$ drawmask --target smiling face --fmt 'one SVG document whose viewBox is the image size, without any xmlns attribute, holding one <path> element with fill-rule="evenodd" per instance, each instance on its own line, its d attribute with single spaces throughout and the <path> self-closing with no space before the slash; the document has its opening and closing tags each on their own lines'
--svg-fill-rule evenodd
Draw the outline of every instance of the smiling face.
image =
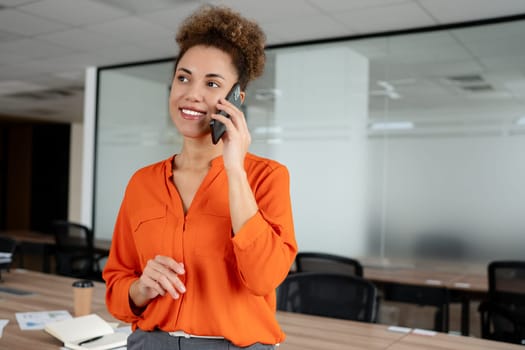
<svg viewBox="0 0 525 350">
<path fill-rule="evenodd" d="M 193 138 L 209 137 L 210 129 L 209 123 L 211 119 L 210 115 L 217 112 L 216 106 L 219 99 L 225 96 L 237 80 L 238 75 L 229 55 L 222 50 L 212 47 L 199 45 L 188 49 L 178 62 L 171 88 L 169 103 L 169 110 L 172 120 L 179 131 L 184 137 Z"/>
</svg>

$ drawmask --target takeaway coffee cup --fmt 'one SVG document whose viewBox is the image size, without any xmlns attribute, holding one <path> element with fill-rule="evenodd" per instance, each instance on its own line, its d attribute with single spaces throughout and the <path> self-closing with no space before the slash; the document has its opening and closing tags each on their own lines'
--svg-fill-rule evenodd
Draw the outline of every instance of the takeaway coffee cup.
<svg viewBox="0 0 525 350">
<path fill-rule="evenodd" d="M 94 288 L 94 283 L 89 280 L 78 280 L 72 283 L 73 288 L 73 292 L 74 312 L 75 317 L 86 315 L 91 313 L 91 307 Z"/>
</svg>

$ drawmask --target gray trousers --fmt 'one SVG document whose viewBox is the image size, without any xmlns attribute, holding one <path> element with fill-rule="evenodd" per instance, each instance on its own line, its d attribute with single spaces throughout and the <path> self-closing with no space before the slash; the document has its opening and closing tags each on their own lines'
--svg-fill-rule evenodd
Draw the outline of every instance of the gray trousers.
<svg viewBox="0 0 525 350">
<path fill-rule="evenodd" d="M 247 347 L 237 347 L 227 340 L 223 339 L 196 338 L 174 337 L 163 331 L 148 331 L 148 332 L 138 329 L 128 336 L 127 345 L 127 350 L 236 350 L 240 349 L 257 350 L 273 350 L 275 346 L 257 343 Z"/>
</svg>

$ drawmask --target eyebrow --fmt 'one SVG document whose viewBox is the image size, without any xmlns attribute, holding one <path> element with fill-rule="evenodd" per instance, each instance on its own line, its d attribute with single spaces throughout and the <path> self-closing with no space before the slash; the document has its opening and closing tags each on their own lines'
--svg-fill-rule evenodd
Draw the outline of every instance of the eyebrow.
<svg viewBox="0 0 525 350">
<path fill-rule="evenodd" d="M 224 76 L 221 75 L 217 73 L 209 73 L 205 75 L 207 76 L 205 77 L 210 78 L 219 78 L 225 80 Z M 181 67 L 177 69 L 185 72 L 191 75 L 192 73 L 192 71 L 186 68 L 182 67 Z"/>
</svg>

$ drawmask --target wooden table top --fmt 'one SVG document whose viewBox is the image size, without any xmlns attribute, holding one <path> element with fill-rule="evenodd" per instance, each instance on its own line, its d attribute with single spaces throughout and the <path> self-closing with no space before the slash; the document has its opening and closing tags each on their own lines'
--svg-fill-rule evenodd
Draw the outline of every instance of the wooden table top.
<svg viewBox="0 0 525 350">
<path fill-rule="evenodd" d="M 3 335 L 0 339 L 0 349 L 40 349 L 44 350 L 51 349 L 56 350 L 64 344 L 42 330 L 21 330 L 16 319 L 15 313 L 20 312 L 39 311 L 68 310 L 73 316 L 73 293 L 71 284 L 75 279 L 21 269 L 13 269 L 3 273 L 4 282 L 0 283 L 0 288 L 5 287 L 31 292 L 31 295 L 16 295 L 0 291 L 0 319 L 6 319 L 10 321 L 3 330 Z M 92 306 L 92 311 L 108 321 L 117 322 L 107 311 L 104 302 L 105 287 L 103 283 L 95 282 L 95 287 Z"/>
<path fill-rule="evenodd" d="M 392 345 L 388 350 L 419 350 L 423 349 L 428 350 L 442 350 L 447 349 L 470 350 L 516 350 L 523 349 L 523 346 L 474 338 L 440 333 L 432 336 L 410 333 Z"/>
<path fill-rule="evenodd" d="M 278 311 L 277 318 L 287 336 L 286 340 L 276 349 L 281 350 L 305 350 L 324 349 L 328 350 L 353 349 L 372 349 L 407 350 L 418 349 L 443 350 L 452 349 L 456 350 L 523 349 L 518 345 L 493 342 L 469 337 L 455 336 L 439 333 L 433 336 L 424 336 L 411 333 L 403 333 L 391 331 L 388 326 L 283 312 Z M 62 310 L 67 310 L 73 315 L 72 278 L 19 269 L 13 269 L 4 275 L 4 282 L 0 283 L 0 287 L 13 288 L 32 292 L 34 294 L 21 296 L 0 292 L 0 318 L 9 320 L 0 339 L 0 347 L 7 349 L 57 349 L 63 344 L 43 331 L 21 331 L 15 316 L 15 312 Z M 92 307 L 92 311 L 108 321 L 117 322 L 107 311 L 104 300 L 105 284 L 96 282 Z"/>
<path fill-rule="evenodd" d="M 394 261 L 380 262 L 368 259 L 363 259 L 364 271 L 364 277 L 372 281 L 418 285 L 439 286 L 443 286 L 452 290 L 456 290 L 483 293 L 488 292 L 488 281 L 487 277 L 486 266 L 477 264 L 470 264 L 439 262 L 398 262 Z"/>
<path fill-rule="evenodd" d="M 40 244 L 55 245 L 55 240 L 54 235 L 32 230 L 23 230 L 6 230 L 0 231 L 0 236 L 10 237 L 11 238 L 18 242 Z M 94 244 L 95 248 L 99 251 L 104 252 L 108 252 L 110 248 L 111 244 L 111 240 L 103 239 L 96 239 L 95 237 Z"/>
<path fill-rule="evenodd" d="M 46 244 L 55 245 L 55 239 L 53 235 L 31 230 L 7 230 L 5 231 L 0 231 L 0 235 L 11 238 L 19 242 L 33 243 L 40 244 Z"/>
<path fill-rule="evenodd" d="M 278 350 L 316 350 L 321 349 L 325 350 L 358 349 L 385 349 L 402 338 L 404 334 L 396 332 L 392 332 L 388 330 L 388 326 L 383 325 L 358 322 L 293 313 L 278 311 L 277 316 L 279 323 L 286 334 L 286 340 L 279 346 Z"/>
</svg>

